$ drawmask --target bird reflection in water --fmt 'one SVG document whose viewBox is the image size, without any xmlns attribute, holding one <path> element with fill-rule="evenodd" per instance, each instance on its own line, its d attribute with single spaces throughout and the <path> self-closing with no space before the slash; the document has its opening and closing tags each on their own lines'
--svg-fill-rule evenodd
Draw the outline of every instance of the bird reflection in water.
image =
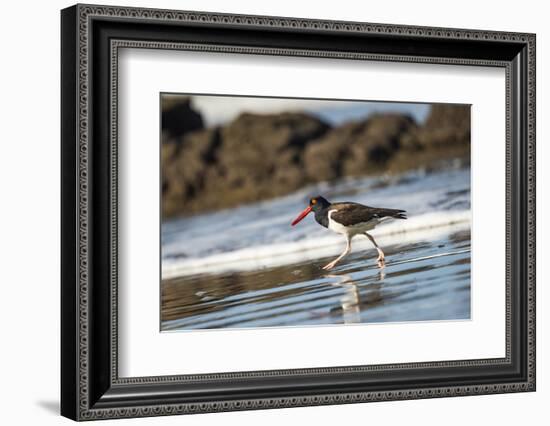
<svg viewBox="0 0 550 426">
<path fill-rule="evenodd" d="M 324 277 L 334 280 L 329 284 L 342 288 L 344 292 L 340 300 L 340 305 L 330 309 L 330 316 L 342 316 L 343 324 L 348 324 L 361 323 L 361 309 L 373 304 L 381 303 L 382 299 L 382 295 L 380 291 L 386 274 L 383 268 L 378 271 L 378 279 L 371 282 L 368 287 L 369 291 L 360 292 L 361 287 L 350 275 L 344 274 L 341 275 L 331 274 L 324 275 Z"/>
</svg>

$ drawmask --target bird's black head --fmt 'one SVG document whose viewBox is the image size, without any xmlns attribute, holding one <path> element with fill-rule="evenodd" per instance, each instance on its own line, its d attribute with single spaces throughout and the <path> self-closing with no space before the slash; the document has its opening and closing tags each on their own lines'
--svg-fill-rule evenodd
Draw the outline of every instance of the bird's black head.
<svg viewBox="0 0 550 426">
<path fill-rule="evenodd" d="M 311 198 L 309 202 L 309 205 L 314 212 L 316 212 L 324 209 L 330 206 L 330 202 L 323 197 L 321 196 L 317 196 L 312 198 Z"/>
<path fill-rule="evenodd" d="M 326 199 L 320 196 L 318 196 L 310 199 L 308 207 L 305 208 L 291 224 L 293 226 L 299 222 L 312 211 L 314 212 L 317 218 L 318 213 L 326 208 L 331 205 Z"/>
</svg>

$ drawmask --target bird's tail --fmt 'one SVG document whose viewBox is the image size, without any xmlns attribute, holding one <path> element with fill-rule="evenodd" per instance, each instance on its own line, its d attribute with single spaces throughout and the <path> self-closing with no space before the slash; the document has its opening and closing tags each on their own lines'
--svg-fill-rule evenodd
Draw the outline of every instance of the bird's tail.
<svg viewBox="0 0 550 426">
<path fill-rule="evenodd" d="M 388 218 L 403 219 L 407 219 L 406 212 L 405 210 L 393 209 L 381 208 L 376 210 L 374 214 L 380 218 Z"/>
<path fill-rule="evenodd" d="M 396 214 L 392 216 L 393 218 L 400 219 L 407 219 L 406 213 L 407 212 L 403 210 L 399 210 Z"/>
</svg>

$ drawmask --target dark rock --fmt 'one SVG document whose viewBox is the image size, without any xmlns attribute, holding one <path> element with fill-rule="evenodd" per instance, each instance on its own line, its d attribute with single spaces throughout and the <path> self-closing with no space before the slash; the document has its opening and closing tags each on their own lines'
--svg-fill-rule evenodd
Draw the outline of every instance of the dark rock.
<svg viewBox="0 0 550 426">
<path fill-rule="evenodd" d="M 203 129 L 204 127 L 202 116 L 196 111 L 192 107 L 190 98 L 177 98 L 177 100 L 171 102 L 167 100 L 163 101 L 162 122 L 163 133 L 164 132 L 168 133 L 163 139 L 164 142 L 177 141 L 179 137 L 187 133 L 198 130 Z"/>
<path fill-rule="evenodd" d="M 297 113 L 285 113 L 273 115 L 265 115 L 243 114 L 221 130 L 222 141 L 219 152 L 218 163 L 224 174 L 224 179 L 221 183 L 226 191 L 233 191 L 239 198 L 236 203 L 254 200 L 259 193 L 268 196 L 282 194 L 298 188 L 304 181 L 302 163 L 303 149 L 310 141 L 323 135 L 329 128 L 327 124 L 308 115 Z"/>
<path fill-rule="evenodd" d="M 347 123 L 330 131 L 322 138 L 312 143 L 306 148 L 304 161 L 308 178 L 313 181 L 328 180 L 343 176 L 354 176 L 367 174 L 373 169 L 378 169 L 384 165 L 400 147 L 400 139 L 402 135 L 417 126 L 412 118 L 403 115 L 393 114 L 380 114 L 363 121 Z"/>
<path fill-rule="evenodd" d="M 281 195 L 298 188 L 304 183 L 304 172 L 301 164 L 303 150 L 309 141 L 322 135 L 329 129 L 328 125 L 317 119 L 304 114 L 283 113 L 274 115 L 265 115 L 243 114 L 221 129 L 193 131 L 178 139 L 177 143 L 164 145 L 162 154 L 163 162 L 163 211 L 166 216 L 232 206 L 265 198 Z"/>
<path fill-rule="evenodd" d="M 431 112 L 426 121 L 425 125 L 412 135 L 416 137 L 417 143 L 424 148 L 435 148 L 443 146 L 446 147 L 453 145 L 460 145 L 469 144 L 470 138 L 470 105 L 457 105 L 435 104 L 432 108 Z"/>
<path fill-rule="evenodd" d="M 220 142 L 218 129 L 206 129 L 190 133 L 182 138 L 178 144 L 162 144 L 162 182 L 163 212 L 168 216 L 181 212 L 189 200 L 201 198 L 201 192 L 208 170 L 216 161 L 216 152 Z"/>
<path fill-rule="evenodd" d="M 371 117 L 367 120 L 365 128 L 360 137 L 356 138 L 351 145 L 349 153 L 344 160 L 343 169 L 343 175 L 350 175 L 357 176 L 366 175 L 385 167 L 386 164 L 400 148 L 400 140 L 402 135 L 410 131 L 416 127 L 414 120 L 408 116 L 396 114 L 380 114 Z"/>
<path fill-rule="evenodd" d="M 344 177 L 384 173 L 399 173 L 412 168 L 425 167 L 429 169 L 443 159 L 459 159 L 469 162 L 470 146 L 470 106 L 434 105 L 425 125 L 418 126 L 411 117 L 399 114 L 378 114 L 358 122 L 351 122 L 332 128 L 318 119 L 303 113 L 287 113 L 262 115 L 245 113 L 223 127 L 212 129 L 201 129 L 202 121 L 195 121 L 196 126 L 181 127 L 176 131 L 164 127 L 162 137 L 162 178 L 163 212 L 164 216 L 185 215 L 234 206 L 287 194 L 311 183 Z M 193 118 L 193 112 L 188 101 L 183 109 L 179 103 L 168 110 L 186 111 Z"/>
</svg>

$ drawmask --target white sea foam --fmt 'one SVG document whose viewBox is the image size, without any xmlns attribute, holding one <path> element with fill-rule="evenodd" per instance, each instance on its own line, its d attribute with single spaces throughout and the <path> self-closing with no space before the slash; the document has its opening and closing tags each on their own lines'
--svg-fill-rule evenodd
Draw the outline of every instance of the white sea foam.
<svg viewBox="0 0 550 426">
<path fill-rule="evenodd" d="M 318 259 L 339 254 L 344 246 L 344 241 L 341 235 L 337 235 L 325 230 L 323 233 L 317 233 L 313 236 L 303 235 L 301 239 L 294 241 L 275 241 L 265 244 L 259 243 L 251 246 L 223 252 L 185 258 L 164 258 L 162 264 L 162 279 L 199 274 L 212 274 L 216 273 L 257 270 Z M 379 226 L 371 232 L 381 247 L 392 245 L 435 240 L 458 231 L 470 229 L 471 210 L 461 210 L 439 211 L 415 215 L 406 220 L 396 220 Z M 374 248 L 367 238 L 356 237 L 353 241 L 353 252 Z M 294 231 L 289 226 L 289 233 Z"/>
</svg>

